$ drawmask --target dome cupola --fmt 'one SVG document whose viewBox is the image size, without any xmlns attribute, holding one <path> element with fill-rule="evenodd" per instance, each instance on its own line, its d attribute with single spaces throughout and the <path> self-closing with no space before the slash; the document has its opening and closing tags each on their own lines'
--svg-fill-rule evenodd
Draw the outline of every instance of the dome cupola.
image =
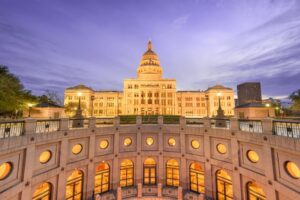
<svg viewBox="0 0 300 200">
<path fill-rule="evenodd" d="M 150 40 L 148 43 L 148 48 L 146 52 L 144 53 L 140 62 L 140 65 L 137 70 L 138 78 L 141 79 L 145 79 L 152 80 L 161 79 L 162 77 L 162 69 L 160 65 L 160 62 L 157 55 L 152 49 L 152 43 Z"/>
</svg>

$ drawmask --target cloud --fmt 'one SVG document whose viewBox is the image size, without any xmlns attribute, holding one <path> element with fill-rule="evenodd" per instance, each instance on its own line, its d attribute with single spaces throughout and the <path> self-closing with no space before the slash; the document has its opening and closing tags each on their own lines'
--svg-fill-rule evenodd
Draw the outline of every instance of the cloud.
<svg viewBox="0 0 300 200">
<path fill-rule="evenodd" d="M 191 16 L 187 14 L 182 16 L 181 16 L 172 21 L 171 26 L 171 30 L 175 31 L 182 28 L 188 21 L 189 17 Z"/>
</svg>

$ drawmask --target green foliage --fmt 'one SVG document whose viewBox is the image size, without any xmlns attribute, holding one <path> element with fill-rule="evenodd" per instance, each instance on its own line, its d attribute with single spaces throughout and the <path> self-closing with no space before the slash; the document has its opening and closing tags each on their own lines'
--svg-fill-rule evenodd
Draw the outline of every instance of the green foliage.
<svg viewBox="0 0 300 200">
<path fill-rule="evenodd" d="M 0 115 L 9 115 L 22 111 L 22 109 L 28 107 L 28 103 L 36 103 L 37 100 L 35 96 L 32 95 L 30 91 L 24 89 L 24 87 L 16 76 L 10 73 L 7 67 L 5 66 L 0 65 Z"/>
<path fill-rule="evenodd" d="M 39 104 L 40 103 L 47 103 L 57 105 L 62 105 L 62 101 L 57 93 L 53 91 L 46 90 L 44 94 L 43 95 L 38 97 Z"/>
<path fill-rule="evenodd" d="M 288 97 L 292 100 L 292 104 L 291 109 L 296 111 L 300 111 L 300 89 L 299 89 L 295 91 Z"/>
<path fill-rule="evenodd" d="M 135 124 L 136 122 L 136 116 L 134 115 L 124 115 L 120 116 L 120 123 L 123 124 Z"/>
</svg>

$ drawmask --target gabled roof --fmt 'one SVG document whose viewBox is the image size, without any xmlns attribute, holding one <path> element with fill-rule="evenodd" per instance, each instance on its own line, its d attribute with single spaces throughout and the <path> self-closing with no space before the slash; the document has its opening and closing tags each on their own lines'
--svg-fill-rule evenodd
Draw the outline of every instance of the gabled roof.
<svg viewBox="0 0 300 200">
<path fill-rule="evenodd" d="M 232 88 L 225 87 L 221 85 L 216 85 L 211 87 L 210 87 L 206 90 L 215 89 L 223 89 L 232 90 Z"/>
<path fill-rule="evenodd" d="M 66 88 L 69 89 L 82 89 L 93 90 L 91 88 L 86 86 L 82 84 L 72 87 Z"/>
</svg>

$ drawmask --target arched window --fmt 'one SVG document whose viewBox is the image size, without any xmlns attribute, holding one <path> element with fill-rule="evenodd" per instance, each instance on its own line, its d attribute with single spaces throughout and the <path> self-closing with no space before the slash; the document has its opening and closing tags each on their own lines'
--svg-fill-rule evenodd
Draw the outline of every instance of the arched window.
<svg viewBox="0 0 300 200">
<path fill-rule="evenodd" d="M 250 200 L 266 200 L 266 197 L 264 192 L 262 188 L 255 183 L 254 182 L 251 182 L 247 183 L 247 199 Z"/>
<path fill-rule="evenodd" d="M 68 178 L 67 180 L 66 193 L 66 200 L 80 200 L 84 197 L 82 197 L 83 191 L 82 192 L 83 180 L 83 175 L 82 171 L 76 170 L 74 170 Z"/>
<path fill-rule="evenodd" d="M 179 185 L 179 165 L 177 161 L 173 159 L 171 159 L 167 161 L 166 168 L 166 185 L 169 186 L 173 186 L 178 187 Z"/>
<path fill-rule="evenodd" d="M 46 182 L 42 183 L 43 184 L 38 185 L 33 194 L 32 200 L 51 200 L 51 193 L 52 187 L 50 183 Z"/>
<path fill-rule="evenodd" d="M 143 183 L 146 185 L 155 185 L 156 183 L 156 164 L 155 160 L 151 158 L 147 158 L 144 162 L 144 169 L 143 167 L 144 174 L 144 178 Z"/>
<path fill-rule="evenodd" d="M 132 161 L 127 159 L 122 161 L 120 169 L 120 186 L 123 187 L 133 186 L 134 182 L 134 166 Z"/>
<path fill-rule="evenodd" d="M 200 163 L 195 162 L 190 165 L 190 187 L 191 191 L 193 191 L 199 193 L 204 193 L 205 189 L 204 184 L 204 172 L 202 167 Z"/>
<path fill-rule="evenodd" d="M 108 191 L 109 189 L 110 170 L 109 165 L 107 163 L 103 162 L 104 163 L 99 164 L 96 169 L 95 181 L 95 185 L 94 192 L 96 194 L 100 194 Z"/>
<path fill-rule="evenodd" d="M 217 199 L 220 200 L 232 200 L 233 198 L 233 190 L 231 178 L 225 170 L 218 170 L 216 174 L 217 193 Z"/>
</svg>

